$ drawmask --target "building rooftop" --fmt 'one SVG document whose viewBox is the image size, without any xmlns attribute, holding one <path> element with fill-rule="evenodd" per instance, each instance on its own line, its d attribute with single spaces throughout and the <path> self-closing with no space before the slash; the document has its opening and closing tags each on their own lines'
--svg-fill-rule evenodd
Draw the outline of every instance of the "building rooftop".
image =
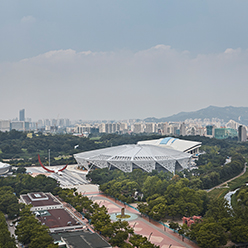
<svg viewBox="0 0 248 248">
<path fill-rule="evenodd" d="M 72 218 L 68 212 L 63 209 L 55 209 L 53 210 L 37 211 L 33 212 L 35 213 L 38 220 L 41 221 L 42 224 L 47 226 L 50 228 L 48 229 L 55 228 L 64 227 L 80 225 L 82 224 L 78 222 L 73 218 Z"/>
<path fill-rule="evenodd" d="M 183 152 L 187 152 L 192 149 L 194 149 L 201 146 L 201 142 L 185 140 L 172 137 L 165 137 L 167 138 L 163 138 L 152 140 L 140 141 L 137 143 L 141 145 L 143 144 L 147 144 L 159 146 L 168 148 Z"/>
<path fill-rule="evenodd" d="M 35 207 L 44 206 L 53 206 L 62 204 L 60 202 L 55 200 L 56 199 L 52 197 L 51 194 L 39 192 L 36 193 L 29 193 L 26 195 L 22 195 L 22 197 L 25 202 L 26 205 L 31 204 Z"/>
<path fill-rule="evenodd" d="M 132 144 L 128 145 L 124 145 L 89 151 L 76 154 L 74 154 L 75 159 L 77 160 L 78 164 L 83 165 L 86 169 L 90 169 L 90 166 L 95 166 L 99 168 L 109 168 L 112 166 L 117 168 L 125 172 L 130 172 L 134 169 L 139 168 L 144 170 L 148 172 L 152 172 L 152 170 L 165 170 L 169 171 L 173 173 L 177 170 L 185 169 L 189 167 L 189 163 L 191 158 L 190 154 L 166 147 L 162 147 L 157 145 L 145 144 Z"/>
<path fill-rule="evenodd" d="M 60 241 L 61 240 L 67 243 L 68 247 L 73 248 L 82 248 L 80 247 L 89 248 L 100 248 L 111 247 L 111 245 L 109 244 L 104 240 L 96 233 L 92 233 L 88 231 L 77 231 L 73 232 L 55 233 L 51 234 L 52 238 L 56 241 Z"/>
</svg>

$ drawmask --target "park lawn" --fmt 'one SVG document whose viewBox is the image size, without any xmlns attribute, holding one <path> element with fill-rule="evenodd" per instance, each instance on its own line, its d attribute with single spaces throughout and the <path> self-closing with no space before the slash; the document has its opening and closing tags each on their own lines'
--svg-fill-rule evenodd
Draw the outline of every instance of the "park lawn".
<svg viewBox="0 0 248 248">
<path fill-rule="evenodd" d="M 90 140 L 94 140 L 93 141 L 101 139 L 101 137 L 91 137 Z"/>
<path fill-rule="evenodd" d="M 228 188 L 215 188 L 215 189 L 209 192 L 208 191 L 208 196 L 211 198 L 215 198 L 219 199 L 218 198 L 225 195 L 230 189 Z"/>
<path fill-rule="evenodd" d="M 54 157 L 55 160 L 68 159 L 73 156 L 69 155 L 61 155 L 63 156 Z"/>
</svg>

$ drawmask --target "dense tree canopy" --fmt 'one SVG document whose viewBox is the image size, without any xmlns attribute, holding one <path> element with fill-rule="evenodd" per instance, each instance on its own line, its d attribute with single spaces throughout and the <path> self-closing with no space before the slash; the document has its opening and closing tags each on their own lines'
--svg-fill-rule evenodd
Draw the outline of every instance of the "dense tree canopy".
<svg viewBox="0 0 248 248">
<path fill-rule="evenodd" d="M 39 191 L 48 192 L 54 192 L 54 191 L 58 185 L 57 181 L 55 179 L 41 175 L 36 176 L 35 178 L 29 175 L 25 174 L 17 174 L 16 177 L 12 177 L 0 178 L 0 187 L 5 186 L 11 186 L 14 193 L 18 196 L 21 194 L 24 194 L 30 192 L 41 192 Z"/>
<path fill-rule="evenodd" d="M 17 197 L 14 195 L 14 191 L 12 187 L 8 186 L 2 186 L 4 187 L 0 187 L 0 211 L 4 213 L 5 214 L 7 214 L 10 219 L 14 219 L 19 213 L 19 206 Z"/>
<path fill-rule="evenodd" d="M 38 192 L 47 190 L 52 192 L 57 190 L 57 183 L 54 179 L 43 176 L 38 176 L 34 178 L 28 175 L 19 174 L 15 177 L 0 178 L 0 234 L 0 247 L 12 248 L 13 240 L 9 237 L 9 233 L 5 226 L 6 224 L 5 217 L 3 221 L 2 214 L 6 214 L 9 219 L 17 219 L 20 215 L 19 223 L 16 230 L 16 234 L 18 235 L 18 241 L 24 244 L 28 245 L 28 247 L 34 248 L 38 247 L 43 248 L 48 248 L 46 247 L 54 248 L 58 245 L 54 245 L 52 239 L 48 233 L 48 229 L 40 223 L 30 211 L 30 207 L 19 204 L 17 196 L 19 193 Z M 6 245 L 1 246 L 1 242 L 6 242 Z M 2 223 L 4 221 L 5 225 Z"/>
<path fill-rule="evenodd" d="M 49 234 L 49 229 L 47 226 L 41 225 L 41 224 L 30 211 L 30 207 L 29 206 L 25 206 L 22 210 L 20 214 L 20 218 L 15 232 L 18 237 L 18 241 L 25 245 L 27 245 L 31 248 L 35 248 L 39 247 L 41 248 L 45 248 L 49 247 L 54 248 L 58 247 L 58 245 L 53 244 L 53 240 L 51 236 Z"/>
<path fill-rule="evenodd" d="M 15 239 L 11 237 L 10 236 L 10 231 L 9 233 L 8 228 L 4 214 L 0 211 L 0 247 L 3 248 L 14 248 L 16 247 L 15 243 Z"/>
</svg>

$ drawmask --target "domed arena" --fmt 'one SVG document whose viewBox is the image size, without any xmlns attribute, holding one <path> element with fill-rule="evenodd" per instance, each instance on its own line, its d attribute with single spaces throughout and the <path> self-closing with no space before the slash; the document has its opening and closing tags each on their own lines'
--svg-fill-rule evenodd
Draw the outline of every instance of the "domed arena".
<svg viewBox="0 0 248 248">
<path fill-rule="evenodd" d="M 88 171 L 95 167 L 98 168 L 108 168 L 110 169 L 115 168 L 119 169 L 124 172 L 131 172 L 135 169 L 139 168 L 147 172 L 152 172 L 153 170 L 162 171 L 168 171 L 172 173 L 185 169 L 189 168 L 191 160 L 191 154 L 164 147 L 153 145 L 141 145 L 125 145 L 101 149 L 95 150 L 74 154 L 76 160 L 80 167 L 85 167 Z"/>
<path fill-rule="evenodd" d="M 0 175 L 2 175 L 8 173 L 11 167 L 11 165 L 4 163 L 0 162 Z"/>
</svg>

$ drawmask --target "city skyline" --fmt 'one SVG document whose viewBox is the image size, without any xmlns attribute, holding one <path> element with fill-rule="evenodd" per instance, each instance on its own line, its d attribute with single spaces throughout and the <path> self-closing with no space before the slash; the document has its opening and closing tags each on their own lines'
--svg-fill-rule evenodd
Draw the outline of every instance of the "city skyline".
<svg viewBox="0 0 248 248">
<path fill-rule="evenodd" d="M 42 1 L 34 2 L 30 0 L 9 2 L 2 0 L 0 11 L 0 31 L 3 37 L 0 41 L 0 69 L 1 95 L 0 104 L 7 107 L 1 109 L 1 119 L 9 119 L 16 116 L 16 106 L 27 110 L 26 116 L 35 120 L 60 116 L 74 120 L 100 120 L 143 119 L 149 117 L 159 118 L 181 112 L 195 111 L 210 105 L 219 106 L 247 106 L 246 95 L 248 72 L 248 34 L 246 30 L 248 2 L 242 0 L 234 1 L 177 1 L 130 1 L 118 2 L 112 0 L 106 1 Z"/>
<path fill-rule="evenodd" d="M 194 111 L 174 113 L 173 115 L 169 116 L 164 116 L 160 118 L 152 117 L 148 117 L 141 119 L 142 118 L 112 119 L 99 119 L 91 120 L 75 119 L 71 119 L 58 115 L 55 117 L 48 118 L 48 117 L 43 118 L 39 118 L 35 120 L 29 116 L 25 117 L 25 109 L 19 110 L 18 116 L 12 117 L 13 118 L 3 119 L 0 115 L 0 120 L 5 121 L 17 121 L 38 123 L 41 122 L 48 122 L 46 121 L 53 123 L 50 125 L 58 125 L 55 123 L 62 121 L 69 121 L 75 123 L 98 123 L 96 122 L 103 123 L 109 123 L 130 121 L 133 122 L 160 123 L 165 122 L 183 122 L 188 120 L 192 120 L 199 121 L 197 120 L 205 121 L 209 122 L 218 120 L 224 123 L 230 121 L 236 121 L 247 125 L 248 111 L 248 107 L 239 107 L 227 106 L 223 107 L 213 106 L 208 106 L 208 107 Z"/>
</svg>

